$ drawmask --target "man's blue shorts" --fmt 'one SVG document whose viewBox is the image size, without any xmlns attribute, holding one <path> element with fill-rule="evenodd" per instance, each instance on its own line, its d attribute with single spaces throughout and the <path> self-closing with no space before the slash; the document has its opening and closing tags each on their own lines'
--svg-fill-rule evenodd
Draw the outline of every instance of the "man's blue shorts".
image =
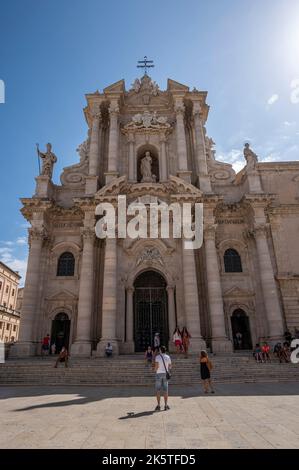
<svg viewBox="0 0 299 470">
<path fill-rule="evenodd" d="M 156 391 L 159 391 L 168 392 L 168 382 L 166 377 L 166 373 L 158 373 L 160 374 L 156 374 L 156 384 L 155 382 Z"/>
</svg>

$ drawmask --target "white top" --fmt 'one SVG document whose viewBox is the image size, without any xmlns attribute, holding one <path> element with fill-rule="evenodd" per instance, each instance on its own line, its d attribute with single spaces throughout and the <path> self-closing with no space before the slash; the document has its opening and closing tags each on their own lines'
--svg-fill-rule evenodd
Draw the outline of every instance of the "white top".
<svg viewBox="0 0 299 470">
<path fill-rule="evenodd" d="M 169 366 L 171 366 L 171 361 L 170 357 L 166 354 L 163 354 L 163 358 L 165 363 L 165 367 L 164 366 L 161 354 L 158 354 L 155 359 L 155 362 L 159 364 L 159 366 L 156 372 L 157 374 L 166 373 L 165 369 L 166 366 L 167 371 L 169 370 Z"/>
<path fill-rule="evenodd" d="M 177 332 L 175 332 L 173 336 L 173 340 L 174 342 L 178 340 L 181 341 L 181 335 Z"/>
</svg>

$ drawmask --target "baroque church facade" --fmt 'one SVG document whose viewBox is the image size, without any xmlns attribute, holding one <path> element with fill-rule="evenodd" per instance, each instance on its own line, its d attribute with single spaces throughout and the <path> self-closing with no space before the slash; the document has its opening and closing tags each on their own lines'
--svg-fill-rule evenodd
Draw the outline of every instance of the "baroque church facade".
<svg viewBox="0 0 299 470">
<path fill-rule="evenodd" d="M 213 140 L 207 136 L 205 125 L 210 111 L 206 101 L 207 93 L 193 89 L 169 79 L 165 92 L 147 74 L 136 80 L 128 91 L 123 80 L 86 96 L 87 104 L 83 112 L 89 129 L 87 139 L 78 148 L 80 162 L 63 169 L 60 186 L 52 183 L 52 170 L 57 158 L 49 144 L 45 153 L 39 152 L 43 165 L 42 172 L 36 179 L 36 191 L 33 197 L 22 199 L 22 214 L 30 222 L 28 266 L 22 306 L 19 342 L 10 350 L 13 356 L 39 355 L 41 339 L 49 333 L 58 350 L 65 344 L 77 356 L 103 355 L 107 341 L 113 345 L 115 353 L 124 354 L 142 351 L 152 342 L 154 333 L 159 331 L 163 343 L 172 348 L 172 335 L 175 328 L 186 326 L 191 335 L 191 351 L 196 352 L 208 346 L 213 352 L 228 352 L 238 348 L 249 349 L 260 340 L 273 342 L 282 337 L 285 330 L 299 327 L 299 162 L 261 163 L 247 143 L 244 149 L 244 168 L 237 175 L 231 165 L 216 160 Z M 204 232 L 202 248 L 195 250 L 184 250 L 182 239 L 116 238 L 98 239 L 95 234 L 96 206 L 102 202 L 117 204 L 119 195 L 126 195 L 127 205 L 136 200 L 147 205 L 152 202 L 203 203 L 204 219 Z M 242 342 L 236 341 L 236 333 L 242 333 Z"/>
</svg>

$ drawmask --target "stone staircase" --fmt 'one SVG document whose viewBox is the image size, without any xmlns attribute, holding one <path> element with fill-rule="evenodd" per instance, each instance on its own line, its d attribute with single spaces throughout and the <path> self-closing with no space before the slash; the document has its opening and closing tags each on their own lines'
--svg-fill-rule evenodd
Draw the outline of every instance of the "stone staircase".
<svg viewBox="0 0 299 470">
<path fill-rule="evenodd" d="M 109 359 L 103 358 L 80 359 L 70 358 L 69 368 L 65 368 L 63 364 L 59 364 L 58 369 L 54 368 L 55 357 L 23 359 L 11 359 L 4 364 L 0 364 L 0 385 L 129 385 L 154 385 L 154 374 L 144 362 L 143 356 L 121 356 Z M 299 364 L 285 363 L 281 364 L 275 360 L 270 363 L 257 364 L 251 355 L 232 354 L 225 356 L 211 356 L 214 367 L 212 373 L 213 381 L 217 383 L 289 382 L 299 380 Z M 196 384 L 200 382 L 200 368 L 197 357 L 192 356 L 187 359 L 173 357 L 173 364 L 171 384 L 177 385 L 188 384 Z"/>
</svg>

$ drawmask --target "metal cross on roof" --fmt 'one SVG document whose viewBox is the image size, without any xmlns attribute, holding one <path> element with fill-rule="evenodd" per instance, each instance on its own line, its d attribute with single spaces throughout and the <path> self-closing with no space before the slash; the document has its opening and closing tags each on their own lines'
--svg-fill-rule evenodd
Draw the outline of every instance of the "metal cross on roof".
<svg viewBox="0 0 299 470">
<path fill-rule="evenodd" d="M 146 76 L 147 74 L 147 68 L 151 68 L 155 66 L 153 63 L 153 60 L 148 60 L 146 55 L 145 57 L 144 55 L 144 60 L 138 61 L 138 64 L 143 64 L 141 65 L 137 65 L 137 68 L 144 68 L 145 72 L 144 72 Z"/>
</svg>

